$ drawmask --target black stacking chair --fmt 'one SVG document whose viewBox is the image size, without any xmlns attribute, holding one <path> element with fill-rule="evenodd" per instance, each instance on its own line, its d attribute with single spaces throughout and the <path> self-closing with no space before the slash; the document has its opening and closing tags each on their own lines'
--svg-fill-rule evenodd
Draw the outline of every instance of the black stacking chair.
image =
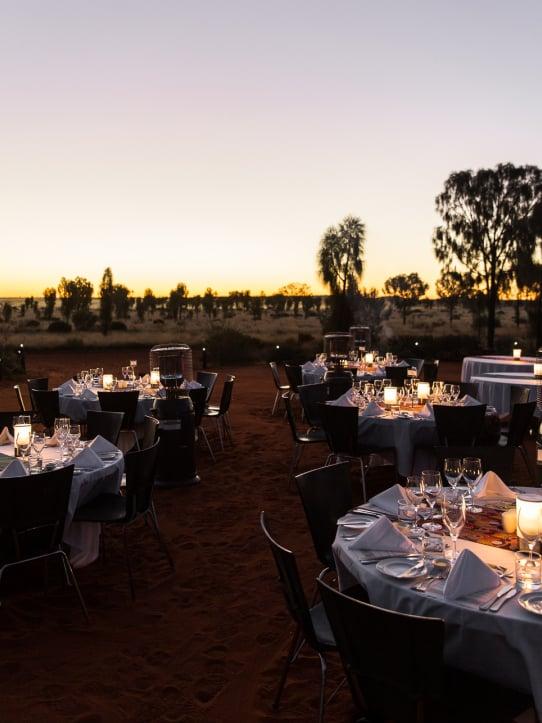
<svg viewBox="0 0 542 723">
<path fill-rule="evenodd" d="M 517 403 L 513 405 L 508 428 L 506 435 L 506 446 L 510 448 L 514 448 L 519 450 L 521 454 L 529 475 L 532 482 L 536 482 L 536 472 L 530 459 L 523 443 L 528 433 L 536 407 L 536 401 L 524 403 Z"/>
<path fill-rule="evenodd" d="M 222 451 L 224 449 L 224 438 L 228 438 L 232 445 L 233 441 L 229 410 L 231 403 L 232 396 L 235 379 L 234 375 L 228 375 L 225 379 L 221 396 L 220 405 L 207 407 L 204 413 L 204 419 L 214 419 L 216 423 Z"/>
<path fill-rule="evenodd" d="M 2 479 L 0 486 L 0 526 L 2 542 L 2 560 L 0 570 L 0 582 L 6 570 L 12 567 L 40 560 L 44 561 L 46 574 L 48 559 L 53 558 L 60 559 L 66 579 L 70 582 L 78 597 L 84 616 L 88 621 L 88 613 L 71 564 L 62 546 L 62 541 L 71 488 L 74 466 L 70 465 L 55 470 L 34 475 Z M 41 576 L 43 568 L 39 568 Z"/>
<path fill-rule="evenodd" d="M 76 510 L 74 520 L 85 522 L 98 522 L 103 526 L 107 524 L 122 525 L 125 557 L 128 572 L 131 597 L 135 600 L 135 589 L 128 546 L 127 533 L 128 526 L 141 519 L 150 525 L 157 538 L 161 550 L 167 559 L 172 570 L 174 569 L 174 563 L 159 528 L 157 516 L 152 497 L 159 441 L 152 446 L 146 449 L 131 452 L 125 455 L 126 484 L 125 495 L 109 493 L 104 493 L 97 496 L 85 505 Z"/>
<path fill-rule="evenodd" d="M 101 411 L 114 412 L 122 412 L 124 415 L 120 432 L 125 431 L 133 436 L 136 448 L 139 449 L 139 442 L 135 427 L 135 419 L 139 395 L 138 390 L 132 391 L 112 391 L 114 392 L 99 391 L 98 395 Z"/>
<path fill-rule="evenodd" d="M 147 449 L 155 444 L 157 437 L 159 422 L 155 417 L 146 414 L 143 424 L 143 434 L 141 444 L 141 449 Z"/>
<path fill-rule="evenodd" d="M 218 375 L 217 373 L 204 371 L 197 371 L 196 376 L 196 381 L 202 385 L 206 390 L 206 403 L 208 403 L 212 394 Z"/>
<path fill-rule="evenodd" d="M 320 406 L 323 425 L 330 452 L 326 461 L 326 467 L 329 463 L 346 460 L 358 462 L 360 466 L 363 501 L 366 500 L 365 470 L 361 451 L 358 444 L 358 407 L 345 407 L 326 404 Z"/>
<path fill-rule="evenodd" d="M 122 425 L 124 414 L 121 412 L 114 412 L 96 411 L 88 410 L 86 420 L 87 428 L 87 439 L 92 439 L 99 435 L 115 445 L 117 445 L 118 439 Z"/>
<path fill-rule="evenodd" d="M 284 364 L 285 373 L 289 384 L 290 390 L 290 395 L 293 396 L 298 395 L 298 386 L 302 385 L 302 369 L 300 365 L 294 364 Z"/>
<path fill-rule="evenodd" d="M 461 398 L 466 395 L 470 396 L 475 399 L 479 400 L 479 391 L 477 383 L 469 382 L 459 382 L 447 380 L 443 384 L 455 385 L 459 386 L 459 397 Z"/>
<path fill-rule="evenodd" d="M 441 446 L 462 446 L 475 445 L 481 433 L 484 422 L 486 407 L 485 403 L 473 406 L 451 406 L 434 404 L 433 408 L 437 433 Z"/>
<path fill-rule="evenodd" d="M 437 360 L 433 361 L 424 361 L 421 370 L 418 374 L 419 378 L 423 381 L 429 382 L 433 382 L 437 380 L 439 362 Z"/>
<path fill-rule="evenodd" d="M 385 369 L 386 374 L 386 378 L 392 380 L 392 386 L 400 387 L 404 387 L 404 382 L 408 375 L 408 367 L 400 366 L 386 366 Z"/>
<path fill-rule="evenodd" d="M 273 706 L 274 710 L 278 710 L 283 689 L 286 681 L 290 666 L 296 659 L 303 646 L 307 644 L 320 658 L 321 675 L 320 701 L 318 722 L 322 723 L 324 715 L 326 672 L 327 668 L 326 655 L 331 651 L 335 651 L 335 644 L 324 609 L 321 603 L 309 607 L 300 578 L 294 553 L 278 543 L 270 532 L 265 512 L 260 513 L 260 525 L 270 547 L 278 573 L 278 577 L 289 613 L 295 624 L 295 630 L 279 683 Z"/>
<path fill-rule="evenodd" d="M 49 431 L 54 430 L 54 423 L 55 419 L 60 417 L 59 396 L 58 390 L 44 390 L 32 389 L 31 393 L 34 411 L 40 420 Z"/>
<path fill-rule="evenodd" d="M 211 457 L 213 464 L 216 460 L 212 448 L 205 430 L 202 425 L 203 416 L 206 408 L 207 390 L 204 386 L 203 388 L 189 390 L 189 395 L 193 403 L 194 410 L 196 435 L 199 440 L 200 435 L 201 435 L 206 445 Z"/>
<path fill-rule="evenodd" d="M 294 445 L 292 459 L 289 472 L 289 479 L 291 479 L 300 461 L 303 450 L 306 445 L 318 443 L 322 444 L 326 442 L 326 436 L 324 430 L 320 429 L 309 429 L 305 435 L 298 432 L 288 392 L 283 395 L 283 401 L 285 406 L 288 421 L 292 435 Z"/>
<path fill-rule="evenodd" d="M 515 455 L 515 448 L 495 445 L 455 446 L 434 447 L 437 469 L 441 470 L 443 482 L 445 481 L 444 470 L 444 459 L 451 458 L 476 457 L 481 459 L 482 468 L 484 472 L 491 471 L 495 472 L 506 484 L 514 484 L 512 479 Z"/>
<path fill-rule="evenodd" d="M 326 567 L 335 567 L 332 545 L 337 531 L 337 520 L 347 513 L 353 506 L 352 495 L 352 486 L 349 462 L 343 462 L 315 469 L 298 475 L 295 478 L 318 560 Z"/>
<path fill-rule="evenodd" d="M 36 411 L 34 407 L 34 402 L 32 392 L 34 390 L 47 391 L 49 388 L 49 380 L 46 376 L 45 378 L 35 378 L 27 379 L 27 389 L 31 405 L 32 411 Z"/>
<path fill-rule="evenodd" d="M 26 414 L 28 413 L 26 408 L 20 387 L 17 383 L 13 388 L 16 396 L 17 403 L 19 407 L 19 413 Z"/>
<path fill-rule="evenodd" d="M 322 422 L 320 414 L 320 405 L 326 402 L 328 398 L 328 385 L 325 383 L 318 383 L 314 384 L 302 385 L 298 387 L 299 398 L 303 409 L 304 417 L 311 429 L 317 429 L 322 427 Z"/>
<path fill-rule="evenodd" d="M 524 387 L 512 386 L 510 390 L 510 408 L 512 409 L 515 404 L 524 404 L 529 402 L 530 393 L 530 389 L 528 387 Z"/>
<path fill-rule="evenodd" d="M 322 572 L 318 579 L 318 585 L 356 708 L 368 720 L 423 721 L 425 709 L 441 697 L 444 685 L 443 655 L 445 635 L 445 625 L 443 619 L 415 616 L 381 608 L 343 594 L 324 581 Z"/>
<path fill-rule="evenodd" d="M 348 376 L 344 375 L 333 377 L 329 377 L 326 375 L 325 383 L 328 390 L 328 394 L 327 396 L 328 400 L 334 400 L 341 396 L 350 389 L 352 388 L 353 380 L 352 376 L 350 373 Z"/>
<path fill-rule="evenodd" d="M 281 398 L 283 394 L 290 391 L 289 383 L 285 385 L 281 383 L 280 375 L 277 363 L 275 362 L 268 362 L 272 373 L 273 379 L 276 389 L 276 393 L 272 410 L 271 415 L 273 416 L 277 410 Z"/>
</svg>

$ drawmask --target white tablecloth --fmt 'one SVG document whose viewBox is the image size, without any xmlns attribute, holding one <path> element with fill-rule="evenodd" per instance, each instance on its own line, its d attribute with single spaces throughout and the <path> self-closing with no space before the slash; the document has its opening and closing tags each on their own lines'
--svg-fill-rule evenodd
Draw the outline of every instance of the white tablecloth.
<svg viewBox="0 0 542 723">
<path fill-rule="evenodd" d="M 86 422 L 87 411 L 100 411 L 100 404 L 98 399 L 94 400 L 96 401 L 83 399 L 79 396 L 62 394 L 62 392 L 59 396 L 60 411 L 62 415 L 68 416 L 76 422 Z M 140 395 L 137 406 L 135 420 L 136 424 L 142 423 L 145 416 L 149 414 L 153 407 L 155 398 L 154 396 Z"/>
<path fill-rule="evenodd" d="M 74 567 L 82 567 L 91 563 L 99 556 L 100 525 L 97 523 L 73 522 L 73 517 L 77 508 L 85 504 L 101 493 L 115 493 L 119 491 L 124 470 L 124 457 L 120 449 L 115 460 L 104 462 L 104 466 L 100 469 L 74 474 L 64 532 L 63 541 L 70 546 L 70 561 Z M 46 447 L 42 454 L 44 462 L 57 461 L 60 457 L 60 451 L 58 447 Z M 0 453 L 13 456 L 14 452 L 13 445 L 0 446 Z"/>
<path fill-rule="evenodd" d="M 465 357 L 462 364 L 461 380 L 465 382 L 477 381 L 473 377 L 500 376 L 504 374 L 510 374 L 516 378 L 519 374 L 533 374 L 533 367 L 534 359 L 529 357 L 523 358 L 519 361 L 515 361 L 509 356 L 483 356 L 479 357 Z M 512 382 L 506 383 L 485 383 L 479 386 L 479 400 L 496 408 L 499 413 L 504 414 L 510 412 L 510 389 Z M 537 396 L 533 393 L 533 399 Z"/>
<path fill-rule="evenodd" d="M 444 600 L 436 585 L 431 593 L 419 593 L 410 589 L 411 581 L 402 581 L 387 577 L 378 572 L 374 564 L 360 565 L 360 553 L 349 549 L 350 542 L 345 542 L 338 534 L 333 547 L 341 588 L 345 588 L 358 581 L 367 589 L 371 603 L 405 613 L 442 618 L 446 622 L 445 660 L 448 664 L 518 690 L 532 693 L 539 716 L 542 720 L 542 687 L 540 683 L 542 672 L 542 619 L 538 616 L 524 611 L 515 599 L 506 602 L 498 613 L 483 612 L 478 609 L 478 603 L 467 599 L 452 601 Z M 504 565 L 510 570 L 514 569 L 513 552 L 459 540 L 458 549 L 469 548 L 487 562 Z"/>
</svg>

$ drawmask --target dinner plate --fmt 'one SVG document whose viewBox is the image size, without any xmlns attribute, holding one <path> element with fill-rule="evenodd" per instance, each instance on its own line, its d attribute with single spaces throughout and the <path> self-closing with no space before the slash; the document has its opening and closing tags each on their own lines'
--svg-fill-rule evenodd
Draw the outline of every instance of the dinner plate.
<svg viewBox="0 0 542 723">
<path fill-rule="evenodd" d="M 102 460 L 107 461 L 116 459 L 117 453 L 115 452 L 107 452 L 103 453 L 98 453 L 99 458 Z"/>
<path fill-rule="evenodd" d="M 405 558 L 398 557 L 382 560 L 376 564 L 376 569 L 384 575 L 395 578 L 410 579 L 418 577 L 426 574 L 427 570 L 426 566 L 420 567 L 413 569 L 416 564 L 420 562 L 420 558 Z"/>
<path fill-rule="evenodd" d="M 526 610 L 530 612 L 538 615 L 542 615 L 542 591 L 534 591 L 521 594 L 518 599 L 519 604 Z"/>
</svg>

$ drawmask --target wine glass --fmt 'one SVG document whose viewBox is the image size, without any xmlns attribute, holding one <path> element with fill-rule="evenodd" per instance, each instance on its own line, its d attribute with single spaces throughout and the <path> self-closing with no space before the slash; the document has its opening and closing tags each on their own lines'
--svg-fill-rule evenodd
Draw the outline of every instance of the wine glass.
<svg viewBox="0 0 542 723">
<path fill-rule="evenodd" d="M 34 432 L 32 435 L 32 446 L 35 451 L 37 455 L 37 465 L 38 469 L 42 469 L 42 452 L 45 447 L 46 441 L 45 434 L 41 432 Z"/>
<path fill-rule="evenodd" d="M 408 476 L 405 490 L 407 497 L 415 509 L 415 522 L 413 530 L 418 532 L 418 534 L 423 533 L 422 528 L 418 526 L 419 508 L 424 499 L 424 495 L 420 485 L 420 477 L 416 475 Z"/>
<path fill-rule="evenodd" d="M 69 428 L 68 442 L 69 442 L 70 448 L 73 452 L 78 447 L 79 441 L 81 437 L 81 428 L 79 424 L 71 424 Z"/>
<path fill-rule="evenodd" d="M 517 522 L 517 529 L 521 536 L 526 542 L 529 548 L 529 557 L 531 561 L 534 547 L 542 532 L 542 523 L 540 515 L 533 516 L 530 510 L 520 506 Z"/>
<path fill-rule="evenodd" d="M 445 458 L 444 463 L 444 474 L 447 481 L 451 488 L 455 489 L 462 475 L 462 460 L 459 458 Z"/>
<path fill-rule="evenodd" d="M 434 518 L 434 507 L 437 501 L 442 496 L 442 482 L 440 472 L 432 470 L 424 470 L 421 474 L 420 486 L 425 500 L 429 506 L 430 510 L 429 518 Z M 421 526 L 430 532 L 438 532 L 441 528 L 440 524 L 433 522 L 426 522 Z"/>
<path fill-rule="evenodd" d="M 469 512 L 476 514 L 482 512 L 482 508 L 475 506 L 474 501 L 474 489 L 482 474 L 481 458 L 469 457 L 463 458 L 462 473 L 468 487 L 471 497 L 471 503 L 469 507 Z"/>
<path fill-rule="evenodd" d="M 452 551 L 451 560 L 452 564 L 457 560 L 457 540 L 466 520 L 466 508 L 465 497 L 457 490 L 446 490 L 442 501 L 443 521 L 449 533 L 452 543 Z"/>
<path fill-rule="evenodd" d="M 450 384 L 450 389 L 451 397 L 453 402 L 457 402 L 458 399 L 460 395 L 460 386 L 457 384 L 452 384 L 451 386 Z"/>
</svg>

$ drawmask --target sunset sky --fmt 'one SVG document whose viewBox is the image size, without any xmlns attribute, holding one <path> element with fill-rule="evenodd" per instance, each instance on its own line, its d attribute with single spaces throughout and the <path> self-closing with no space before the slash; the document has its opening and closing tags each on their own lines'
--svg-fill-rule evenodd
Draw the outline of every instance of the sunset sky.
<svg viewBox="0 0 542 723">
<path fill-rule="evenodd" d="M 542 5 L 541 1 L 461 0 L 448 1 L 284 0 L 2 0 L 0 31 L 0 238 L 2 246 L 0 296 L 38 294 L 64 276 L 84 275 L 98 285 L 104 266 L 112 266 L 116 279 L 140 294 L 146 286 L 162 294 L 183 280 L 193 295 L 210 286 L 222 293 L 237 288 L 271 292 L 289 281 L 305 282 L 319 292 L 315 256 L 322 232 L 347 214 L 359 215 L 368 228 L 364 285 L 381 287 L 388 275 L 416 271 L 429 282 L 439 274 L 430 243 L 435 224 L 434 200 L 450 171 L 494 165 L 501 161 L 542 165 Z"/>
</svg>

